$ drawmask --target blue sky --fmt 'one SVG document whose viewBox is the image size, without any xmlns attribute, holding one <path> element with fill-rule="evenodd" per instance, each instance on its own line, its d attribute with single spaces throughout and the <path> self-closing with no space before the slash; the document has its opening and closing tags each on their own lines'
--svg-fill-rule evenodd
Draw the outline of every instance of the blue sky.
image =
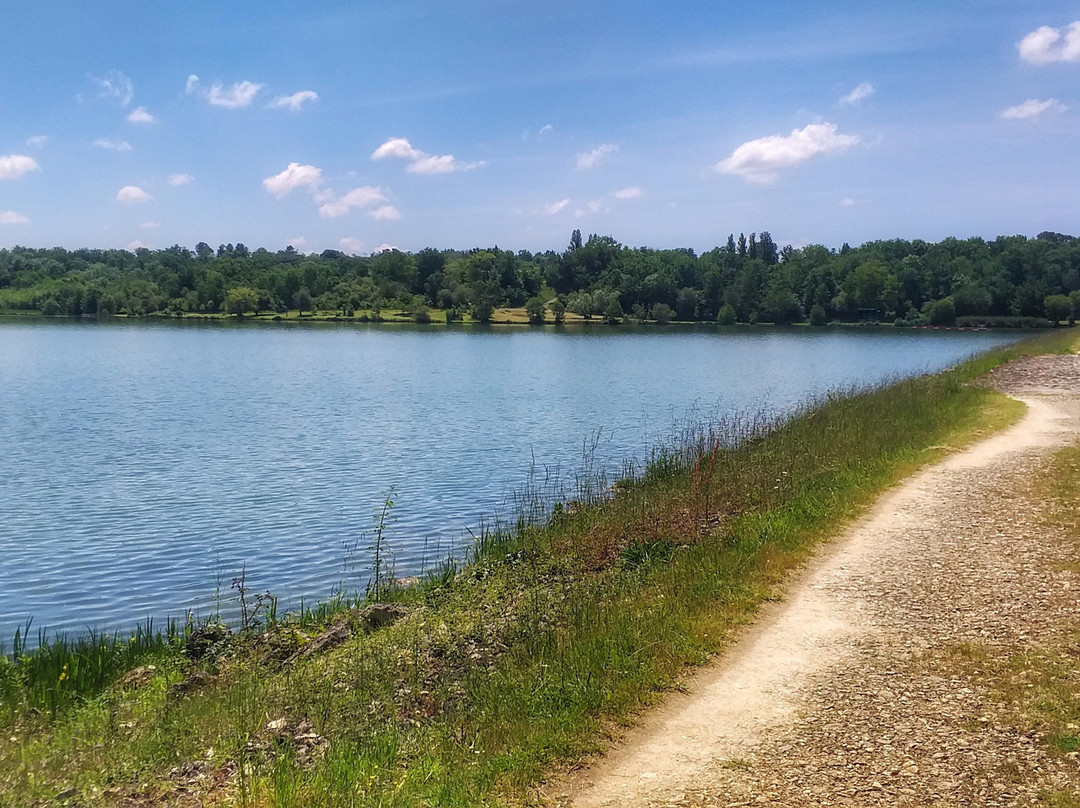
<svg viewBox="0 0 1080 808">
<path fill-rule="evenodd" d="M 779 243 L 838 245 L 894 236 L 925 239 L 1056 231 L 1077 233 L 1080 106 L 1080 5 L 1036 2 L 875 3 L 713 2 L 364 2 L 9 2 L 0 61 L 0 246 L 112 247 L 237 242 L 274 249 L 373 251 L 387 244 L 412 251 L 427 246 L 563 249 L 573 228 L 611 235 L 626 244 L 709 249 L 732 233 L 769 230 Z"/>
</svg>

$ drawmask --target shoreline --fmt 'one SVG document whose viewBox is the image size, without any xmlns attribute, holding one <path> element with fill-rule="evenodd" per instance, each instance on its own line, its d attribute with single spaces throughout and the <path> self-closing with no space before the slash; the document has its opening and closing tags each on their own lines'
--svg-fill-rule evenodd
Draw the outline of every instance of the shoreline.
<svg viewBox="0 0 1080 808">
<path fill-rule="evenodd" d="M 586 318 L 569 314 L 562 324 L 547 318 L 543 324 L 530 322 L 522 309 L 498 309 L 490 321 L 482 322 L 465 315 L 461 319 L 447 322 L 442 310 L 431 310 L 432 315 L 428 321 L 417 320 L 408 312 L 398 311 L 376 318 L 366 314 L 351 317 L 324 313 L 299 316 L 294 312 L 239 316 L 222 313 L 149 314 L 133 316 L 119 314 L 103 317 L 96 315 L 46 315 L 39 312 L 12 310 L 0 310 L 0 319 L 90 323 L 128 322 L 145 323 L 193 323 L 238 326 L 256 324 L 306 325 L 331 323 L 340 325 L 433 327 L 443 329 L 467 327 L 516 327 L 539 330 L 585 329 L 590 328 L 708 329 L 723 332 L 761 328 L 790 329 L 805 329 L 809 331 L 852 330 L 950 331 L 973 332 L 1002 331 L 1020 331 L 1043 332 L 1077 327 L 1078 324 L 1031 323 L 1035 318 L 989 318 L 987 322 L 1009 320 L 1016 321 L 1008 324 L 955 325 L 900 324 L 881 322 L 833 321 L 818 326 L 807 321 L 777 324 L 768 322 L 720 324 L 714 321 L 676 320 L 661 323 L 651 320 L 637 320 L 627 317 L 617 322 L 610 322 L 601 317 Z"/>
<path fill-rule="evenodd" d="M 268 623 L 221 644 L 222 656 L 194 658 L 176 643 L 160 645 L 128 660 L 84 693 L 71 692 L 44 713 L 12 706 L 0 742 L 0 786 L 18 787 L 25 800 L 50 799 L 68 790 L 113 789 L 108 800 L 122 801 L 132 788 L 156 790 L 160 800 L 197 784 L 168 773 L 178 761 L 192 760 L 211 744 L 221 756 L 206 764 L 215 779 L 201 798 L 213 804 L 234 798 L 242 786 L 269 797 L 286 783 L 299 801 L 332 793 L 327 767 L 344 766 L 357 777 L 375 776 L 371 788 L 395 806 L 427 801 L 476 804 L 501 793 L 523 796 L 548 772 L 604 745 L 608 726 L 629 720 L 693 668 L 724 649 L 836 526 L 864 512 L 884 488 L 937 458 L 1015 420 L 1016 410 L 971 381 L 1012 357 L 1071 346 L 1076 334 L 1061 330 L 1054 335 L 986 353 L 950 370 L 810 407 L 760 432 L 737 422 L 691 433 L 611 498 L 555 510 L 547 525 L 483 533 L 466 566 L 449 566 L 416 586 L 377 586 L 367 601 L 399 604 L 402 619 L 375 632 L 359 629 L 360 601 L 325 608 L 306 623 Z M 300 734 L 316 736 L 310 763 L 287 763 L 257 751 L 279 718 L 290 728 L 309 722 Z M 75 667 L 71 654 L 19 688 L 60 698 Z M 123 732 L 95 718 L 106 714 L 131 715 Z M 146 773 L 128 785 L 115 775 L 134 766 Z M 345 632 L 333 650 L 316 648 L 331 632 Z M 312 648 L 285 670 L 282 660 Z M 736 438 L 731 449 L 720 450 L 723 435 Z M 21 774 L 36 771 L 30 792 Z M 249 765 L 253 781 L 237 779 Z"/>
</svg>

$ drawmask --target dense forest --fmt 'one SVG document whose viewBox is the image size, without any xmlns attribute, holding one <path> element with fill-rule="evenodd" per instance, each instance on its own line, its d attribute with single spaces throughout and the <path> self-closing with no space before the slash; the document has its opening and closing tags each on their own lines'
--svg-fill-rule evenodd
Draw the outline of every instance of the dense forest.
<svg viewBox="0 0 1080 808">
<path fill-rule="evenodd" d="M 398 311 L 425 322 L 437 308 L 448 321 L 464 318 L 488 322 L 499 307 L 524 308 L 532 322 L 563 322 L 567 312 L 602 321 L 705 321 L 763 323 L 876 321 L 936 325 L 1042 325 L 1080 317 L 1080 239 L 1055 233 L 983 239 L 928 241 L 882 240 L 836 250 L 817 245 L 779 248 L 768 232 L 728 237 L 726 244 L 699 255 L 690 249 L 628 248 L 608 236 L 591 235 L 586 241 L 576 229 L 566 250 L 535 253 L 499 249 L 386 251 L 370 256 L 352 256 L 333 250 L 307 255 L 290 248 L 275 252 L 233 244 L 154 250 L 38 249 L 18 247 L 0 250 L 0 309 L 75 316 L 281 313 L 288 309 L 376 320 L 385 312 Z"/>
</svg>

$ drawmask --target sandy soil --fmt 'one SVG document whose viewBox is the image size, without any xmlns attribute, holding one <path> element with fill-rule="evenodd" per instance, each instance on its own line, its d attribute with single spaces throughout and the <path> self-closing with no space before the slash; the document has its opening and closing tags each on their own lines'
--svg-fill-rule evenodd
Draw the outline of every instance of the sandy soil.
<svg viewBox="0 0 1080 808">
<path fill-rule="evenodd" d="M 1008 649 L 1080 617 L 1075 598 L 1080 576 L 1062 563 L 1076 560 L 1073 547 L 1048 537 L 1023 484 L 1055 448 L 1080 438 L 1080 356 L 1030 358 L 994 372 L 992 383 L 1029 405 L 1019 424 L 914 476 L 890 492 L 808 566 L 782 603 L 774 604 L 728 653 L 694 677 L 684 693 L 674 694 L 593 767 L 556 786 L 551 800 L 584 808 L 668 805 L 1038 805 L 1040 791 L 1080 789 L 1080 769 L 1075 758 L 1052 757 L 1031 737 L 992 718 L 981 693 L 966 677 L 936 662 L 964 641 Z"/>
</svg>

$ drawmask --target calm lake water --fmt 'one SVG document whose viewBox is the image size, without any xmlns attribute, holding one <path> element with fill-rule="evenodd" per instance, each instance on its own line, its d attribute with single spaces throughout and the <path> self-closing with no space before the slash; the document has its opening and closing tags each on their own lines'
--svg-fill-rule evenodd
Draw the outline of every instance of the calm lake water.
<svg viewBox="0 0 1080 808">
<path fill-rule="evenodd" d="M 531 472 L 568 475 L 581 467 L 583 446 L 589 445 L 596 463 L 616 473 L 626 458 L 642 458 L 681 421 L 734 410 L 788 408 L 826 390 L 942 368 L 1017 336 L 997 333 L 788 330 L 748 329 L 739 331 L 599 328 L 589 331 L 447 329 L 398 327 L 60 323 L 0 320 L 0 441 L 4 459 L 0 485 L 0 640 L 7 643 L 28 616 L 51 629 L 127 629 L 148 615 L 208 614 L 229 595 L 230 580 L 246 563 L 249 587 L 278 594 L 285 606 L 326 597 L 339 582 L 362 590 L 374 513 L 392 489 L 394 504 L 388 537 L 400 576 L 467 546 L 469 529 L 507 504 Z"/>
</svg>

